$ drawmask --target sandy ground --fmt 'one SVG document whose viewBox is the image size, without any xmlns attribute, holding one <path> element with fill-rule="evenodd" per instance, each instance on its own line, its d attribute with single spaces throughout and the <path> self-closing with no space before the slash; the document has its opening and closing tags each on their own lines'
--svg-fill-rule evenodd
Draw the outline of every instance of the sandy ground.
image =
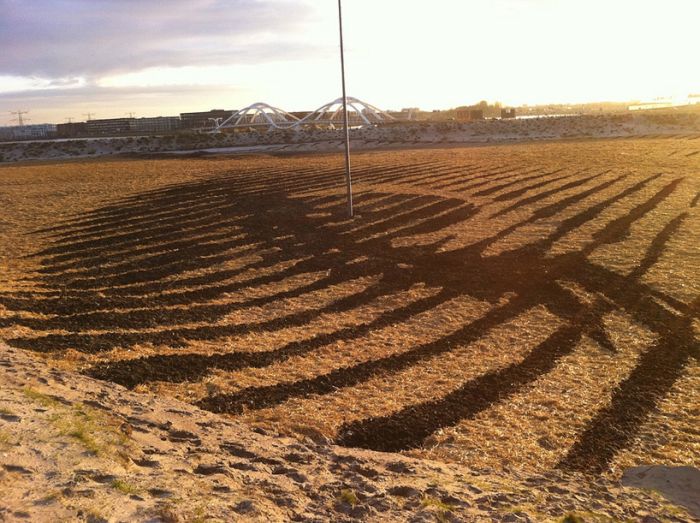
<svg viewBox="0 0 700 523">
<path fill-rule="evenodd" d="M 130 392 L 126 389 L 49 367 L 22 352 L 0 344 L 0 504 L 0 521 L 166 521 L 501 521 L 505 522 L 556 521 L 576 515 L 586 521 L 632 520 L 637 521 L 691 521 L 700 514 L 687 483 L 669 482 L 669 472 L 652 483 L 641 481 L 639 472 L 632 471 L 634 488 L 619 483 L 570 474 L 504 478 L 496 474 L 438 462 L 332 446 L 316 433 L 295 439 L 281 437 L 229 421 L 177 401 Z"/>
</svg>

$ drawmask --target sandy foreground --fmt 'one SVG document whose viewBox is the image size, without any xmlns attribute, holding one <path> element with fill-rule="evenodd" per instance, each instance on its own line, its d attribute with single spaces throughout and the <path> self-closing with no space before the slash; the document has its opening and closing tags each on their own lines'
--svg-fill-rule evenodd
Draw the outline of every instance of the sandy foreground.
<svg viewBox="0 0 700 523">
<path fill-rule="evenodd" d="M 314 432 L 296 439 L 282 437 L 216 416 L 176 400 L 131 392 L 122 387 L 53 368 L 19 350 L 1 344 L 0 353 L 0 521 L 380 521 L 579 521 L 631 520 L 636 521 L 700 521 L 696 468 L 645 467 L 629 471 L 621 482 L 553 472 L 545 475 L 503 477 L 489 471 L 389 454 L 336 447 Z"/>
</svg>

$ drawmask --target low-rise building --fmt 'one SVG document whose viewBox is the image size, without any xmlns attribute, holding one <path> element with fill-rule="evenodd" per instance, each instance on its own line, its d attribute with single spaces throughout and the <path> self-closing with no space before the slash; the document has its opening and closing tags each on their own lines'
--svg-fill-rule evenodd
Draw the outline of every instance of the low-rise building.
<svg viewBox="0 0 700 523">
<path fill-rule="evenodd" d="M 56 134 L 56 124 L 31 124 L 33 125 L 11 126 L 0 128 L 0 139 L 5 140 L 26 140 L 48 138 L 54 137 Z"/>
<path fill-rule="evenodd" d="M 130 122 L 131 126 L 131 132 L 138 133 L 147 133 L 151 134 L 158 133 L 166 133 L 175 131 L 179 129 L 181 125 L 181 121 L 180 117 L 168 117 L 147 117 L 134 119 Z"/>
<path fill-rule="evenodd" d="M 84 136 L 87 134 L 86 123 L 84 122 L 67 122 L 69 123 L 57 124 L 56 127 L 56 133 L 58 138 L 72 138 Z"/>
<path fill-rule="evenodd" d="M 199 129 L 210 129 L 215 127 L 217 121 L 221 122 L 227 119 L 236 111 L 234 110 L 229 110 L 215 109 L 210 111 L 200 112 L 180 113 L 181 128 L 194 130 Z"/>
<path fill-rule="evenodd" d="M 2 126 L 4 127 L 0 127 L 0 141 L 5 141 L 14 140 L 13 136 L 14 136 L 12 129 L 14 129 L 12 127 Z"/>
<path fill-rule="evenodd" d="M 462 122 L 480 120 L 484 120 L 484 111 L 481 109 L 458 108 L 455 112 L 455 120 Z"/>
<path fill-rule="evenodd" d="M 85 122 L 85 127 L 87 135 L 94 136 L 111 136 L 130 133 L 132 127 L 132 123 L 136 118 L 115 118 L 113 119 L 96 119 Z"/>
</svg>

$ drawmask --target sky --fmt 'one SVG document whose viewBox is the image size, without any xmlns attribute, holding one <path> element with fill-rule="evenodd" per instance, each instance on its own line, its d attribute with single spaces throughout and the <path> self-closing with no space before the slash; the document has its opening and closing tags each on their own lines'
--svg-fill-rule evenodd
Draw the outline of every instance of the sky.
<svg viewBox="0 0 700 523">
<path fill-rule="evenodd" d="M 0 0 L 0 125 L 11 124 L 13 110 L 27 110 L 32 123 L 84 120 L 89 112 L 94 118 L 169 115 L 215 108 L 235 109 L 263 101 L 290 111 L 314 109 L 340 96 L 337 0 Z M 344 0 L 343 6 L 348 94 L 385 109 L 417 107 L 427 110 L 448 108 L 488 100 L 509 105 L 598 101 L 645 100 L 700 92 L 700 29 L 700 0 Z"/>
</svg>

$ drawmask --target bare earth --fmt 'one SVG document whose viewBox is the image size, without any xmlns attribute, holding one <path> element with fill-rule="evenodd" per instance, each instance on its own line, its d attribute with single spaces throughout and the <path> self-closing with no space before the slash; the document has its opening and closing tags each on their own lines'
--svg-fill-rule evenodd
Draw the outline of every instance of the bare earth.
<svg viewBox="0 0 700 523">
<path fill-rule="evenodd" d="M 201 490 L 157 500 L 145 495 L 138 475 L 155 473 L 126 460 L 120 446 L 162 448 L 138 438 L 164 438 L 171 466 L 205 490 L 213 479 L 253 476 L 223 460 L 221 446 L 240 437 L 254 454 L 280 463 L 254 462 L 265 479 L 293 493 L 294 507 L 279 504 L 256 486 L 245 492 L 262 518 L 342 518 L 406 519 L 428 511 L 430 518 L 542 521 L 578 512 L 590 520 L 655 518 L 688 521 L 700 493 L 682 484 L 669 496 L 680 508 L 668 508 L 657 495 L 619 487 L 635 467 L 664 466 L 687 481 L 700 464 L 700 237 L 700 134 L 637 139 L 612 139 L 361 153 L 354 156 L 356 218 L 346 219 L 341 158 L 331 155 L 99 160 L 0 167 L 0 338 L 13 348 L 9 369 L 35 374 L 4 388 L 2 404 L 23 422 L 0 420 L 9 446 L 3 459 L 32 448 L 12 430 L 52 430 L 64 436 L 46 444 L 84 446 L 93 456 L 53 465 L 63 475 L 115 466 L 104 483 L 89 480 L 90 489 L 131 500 L 118 510 L 150 510 L 174 499 L 184 519 L 233 515 L 240 484 L 198 505 Z M 181 442 L 169 442 L 167 420 L 213 448 L 204 462 L 224 463 L 227 473 L 200 474 Z M 341 455 L 368 461 L 376 473 L 359 474 L 376 492 L 350 481 L 331 465 Z M 319 471 L 283 461 L 268 437 L 278 436 L 281 454 L 301 440 Z M 101 425 L 99 413 L 112 411 L 118 420 L 104 423 L 114 451 L 103 455 L 88 436 Z M 145 433 L 128 420 L 133 403 L 145 403 L 159 421 Z M 407 478 L 380 464 L 408 460 L 421 472 Z M 76 387 L 74 396 L 39 364 L 82 376 L 61 379 Z M 218 429 L 188 424 L 164 405 L 177 405 L 187 419 L 218 420 Z M 188 483 L 164 472 L 165 490 L 182 492 Z M 390 488 L 407 484 L 418 490 L 398 503 Z M 65 489 L 58 477 L 50 476 L 41 492 Z M 9 486 L 31 477 L 11 467 Z M 70 490 L 53 509 L 77 504 Z M 376 507 L 369 500 L 382 493 L 393 505 Z M 430 466 L 445 477 L 431 490 Z M 84 419 L 77 429 L 58 420 Z M 0 498 L 0 505 L 22 500 L 15 495 Z M 19 512 L 46 509 L 28 502 Z M 64 394 L 70 405 L 44 397 Z"/>
<path fill-rule="evenodd" d="M 614 482 L 579 475 L 555 474 L 504 477 L 487 471 L 388 454 L 346 449 L 319 441 L 315 434 L 299 439 L 275 437 L 177 401 L 135 393 L 85 377 L 50 368 L 17 350 L 0 344 L 0 403 L 3 407 L 0 440 L 0 521 L 261 521 L 537 521 L 559 520 L 572 512 L 593 520 L 689 521 L 691 516 L 653 492 L 624 487 Z"/>
</svg>

